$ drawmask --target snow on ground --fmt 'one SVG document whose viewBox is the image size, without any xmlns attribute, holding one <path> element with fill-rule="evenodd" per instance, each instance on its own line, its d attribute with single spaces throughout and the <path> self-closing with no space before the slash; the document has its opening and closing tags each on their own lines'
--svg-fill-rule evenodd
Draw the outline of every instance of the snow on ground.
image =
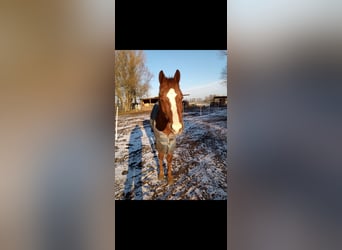
<svg viewBox="0 0 342 250">
<path fill-rule="evenodd" d="M 158 164 L 157 152 L 154 147 L 154 137 L 150 126 L 149 119 L 150 113 L 134 114 L 119 116 L 118 123 L 118 137 L 115 143 L 115 162 L 114 167 L 115 171 L 114 190 L 115 199 L 120 200 L 125 199 L 142 200 L 206 200 L 210 199 L 217 200 L 227 200 L 227 108 L 212 108 L 199 112 L 185 112 L 183 116 L 184 124 L 184 130 L 182 134 L 177 137 L 177 142 L 172 163 L 174 164 L 172 170 L 175 182 L 172 186 L 167 184 L 167 180 L 158 180 L 158 174 L 157 170 Z M 166 175 L 166 158 L 164 161 L 164 170 Z"/>
</svg>

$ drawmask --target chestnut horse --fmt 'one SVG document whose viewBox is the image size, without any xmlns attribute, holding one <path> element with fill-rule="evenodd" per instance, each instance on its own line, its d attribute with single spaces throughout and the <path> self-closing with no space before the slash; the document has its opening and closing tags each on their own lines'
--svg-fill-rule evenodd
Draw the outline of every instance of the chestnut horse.
<svg viewBox="0 0 342 250">
<path fill-rule="evenodd" d="M 168 185 L 173 183 L 172 168 L 172 162 L 173 154 L 176 144 L 176 136 L 182 132 L 184 127 L 182 115 L 183 111 L 183 104 L 182 106 L 183 95 L 180 89 L 179 83 L 180 79 L 180 71 L 176 70 L 174 77 L 170 78 L 165 77 L 164 72 L 160 70 L 159 77 L 160 86 L 159 91 L 159 102 L 153 108 L 151 115 L 151 124 L 156 140 L 156 148 L 158 152 L 159 166 L 159 174 L 158 176 L 159 180 L 164 179 L 164 174 L 163 163 L 164 157 L 166 154 L 167 164 Z"/>
</svg>

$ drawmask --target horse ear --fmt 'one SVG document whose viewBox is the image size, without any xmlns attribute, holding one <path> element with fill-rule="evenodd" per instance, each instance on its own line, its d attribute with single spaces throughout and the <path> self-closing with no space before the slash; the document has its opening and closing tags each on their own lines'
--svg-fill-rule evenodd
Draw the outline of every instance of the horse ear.
<svg viewBox="0 0 342 250">
<path fill-rule="evenodd" d="M 164 74 L 165 73 L 161 70 L 159 74 L 159 79 L 160 85 L 162 83 L 164 78 L 165 78 Z"/>
<path fill-rule="evenodd" d="M 180 71 L 177 69 L 174 76 L 174 78 L 178 83 L 180 80 Z"/>
</svg>

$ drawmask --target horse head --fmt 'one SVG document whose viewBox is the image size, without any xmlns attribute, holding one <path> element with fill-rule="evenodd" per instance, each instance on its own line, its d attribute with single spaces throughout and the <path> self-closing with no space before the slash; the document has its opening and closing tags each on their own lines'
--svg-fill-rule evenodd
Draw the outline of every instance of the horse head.
<svg viewBox="0 0 342 250">
<path fill-rule="evenodd" d="M 169 129 L 176 135 L 181 133 L 184 127 L 182 115 L 183 111 L 183 104 L 182 106 L 183 95 L 180 89 L 179 83 L 180 79 L 180 71 L 176 70 L 173 78 L 165 77 L 164 72 L 160 70 L 159 77 L 160 86 L 159 91 L 159 101 L 161 110 L 169 124 Z"/>
</svg>

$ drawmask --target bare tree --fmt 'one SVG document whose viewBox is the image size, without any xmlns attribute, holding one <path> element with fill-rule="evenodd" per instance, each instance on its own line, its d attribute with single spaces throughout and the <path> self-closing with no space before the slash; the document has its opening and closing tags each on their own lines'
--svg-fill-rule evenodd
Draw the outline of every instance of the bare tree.
<svg viewBox="0 0 342 250">
<path fill-rule="evenodd" d="M 149 71 L 145 63 L 145 56 L 143 51 L 123 50 L 116 50 L 115 53 L 114 71 L 115 89 L 115 94 L 120 104 L 126 112 L 132 109 L 132 103 L 137 102 L 137 98 L 140 98 L 148 95 L 148 93 L 150 86 L 150 82 L 152 78 L 152 75 Z"/>
<path fill-rule="evenodd" d="M 210 103 L 214 100 L 212 99 L 217 95 L 211 94 L 207 96 L 204 98 L 205 103 L 206 101 L 206 103 Z"/>
</svg>

